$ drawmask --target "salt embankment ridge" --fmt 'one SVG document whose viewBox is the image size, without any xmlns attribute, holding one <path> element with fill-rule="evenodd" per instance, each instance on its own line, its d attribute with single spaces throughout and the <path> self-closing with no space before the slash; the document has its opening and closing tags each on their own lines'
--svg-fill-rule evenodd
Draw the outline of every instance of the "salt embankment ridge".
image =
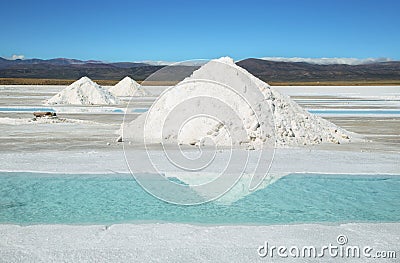
<svg viewBox="0 0 400 263">
<path fill-rule="evenodd" d="M 358 136 L 343 129 L 328 121 L 310 113 L 301 107 L 291 99 L 275 90 L 265 83 L 234 63 L 233 59 L 226 57 L 212 60 L 194 72 L 187 78 L 165 92 L 160 97 L 147 112 L 130 122 L 122 125 L 120 133 L 125 141 L 143 143 L 143 136 L 146 135 L 146 143 L 174 143 L 194 145 L 205 142 L 204 138 L 209 138 L 218 146 L 239 146 L 251 149 L 261 148 L 265 146 L 276 147 L 287 147 L 331 143 L 338 144 L 348 142 Z M 182 126 L 183 123 L 173 123 L 166 121 L 175 109 L 181 109 L 176 113 L 189 116 L 193 110 L 193 114 L 211 111 L 222 118 L 215 120 L 205 117 L 196 118 Z M 235 94 L 235 90 L 248 97 L 253 99 L 253 104 L 249 106 L 245 101 Z M 195 106 L 190 107 L 186 102 L 191 99 Z M 214 98 L 212 99 L 200 100 L 205 97 Z M 232 113 L 237 114 L 237 118 L 233 117 Z M 180 103 L 186 106 L 180 108 Z M 144 134 L 144 126 L 146 122 L 146 128 Z M 218 100 L 225 102 L 220 104 Z M 228 110 L 226 104 L 230 105 Z"/>
<path fill-rule="evenodd" d="M 51 105 L 62 104 L 85 105 L 105 105 L 118 104 L 120 101 L 105 88 L 92 81 L 89 77 L 82 77 L 45 102 L 45 104 Z"/>
<path fill-rule="evenodd" d="M 128 76 L 126 76 L 114 86 L 109 89 L 110 92 L 115 96 L 121 97 L 136 96 L 140 97 L 141 96 L 149 96 L 149 93 L 140 86 L 142 85 L 139 84 L 134 80 Z"/>
</svg>

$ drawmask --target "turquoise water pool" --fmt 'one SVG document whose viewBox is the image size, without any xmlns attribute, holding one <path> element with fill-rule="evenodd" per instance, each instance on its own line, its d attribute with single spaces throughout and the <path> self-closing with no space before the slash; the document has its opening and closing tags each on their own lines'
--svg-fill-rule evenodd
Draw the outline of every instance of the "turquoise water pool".
<svg viewBox="0 0 400 263">
<path fill-rule="evenodd" d="M 214 202 L 195 206 L 179 206 L 166 203 L 155 198 L 143 190 L 128 174 L 108 175 L 61 175 L 22 173 L 0 173 L 0 223 L 29 224 L 59 224 L 63 223 L 74 224 L 106 224 L 130 222 L 175 222 L 209 224 L 272 224 L 316 222 L 400 222 L 400 176 L 379 175 L 375 176 L 351 175 L 330 175 L 296 174 L 286 176 L 264 189 L 257 191 L 230 205 L 219 204 Z"/>
</svg>

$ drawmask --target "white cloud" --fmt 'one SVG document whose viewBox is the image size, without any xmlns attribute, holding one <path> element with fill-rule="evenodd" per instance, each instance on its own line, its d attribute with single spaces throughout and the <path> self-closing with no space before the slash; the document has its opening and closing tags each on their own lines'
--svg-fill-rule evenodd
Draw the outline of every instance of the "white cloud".
<svg viewBox="0 0 400 263">
<path fill-rule="evenodd" d="M 8 59 L 13 60 L 15 60 L 20 59 L 22 60 L 26 57 L 23 55 L 18 55 L 14 54 Z"/>
<path fill-rule="evenodd" d="M 392 59 L 388 58 L 367 58 L 363 59 L 351 58 L 310 58 L 292 57 L 288 58 L 282 57 L 262 57 L 264 58 L 260 58 L 260 59 L 272 61 L 285 62 L 305 62 L 315 64 L 327 65 L 332 64 L 341 64 L 356 65 L 373 63 L 384 62 L 392 61 Z"/>
<path fill-rule="evenodd" d="M 146 60 L 142 61 L 133 61 L 136 63 L 144 63 L 146 64 L 159 66 L 160 65 L 171 65 L 175 63 L 176 62 L 166 61 L 157 61 Z"/>
</svg>

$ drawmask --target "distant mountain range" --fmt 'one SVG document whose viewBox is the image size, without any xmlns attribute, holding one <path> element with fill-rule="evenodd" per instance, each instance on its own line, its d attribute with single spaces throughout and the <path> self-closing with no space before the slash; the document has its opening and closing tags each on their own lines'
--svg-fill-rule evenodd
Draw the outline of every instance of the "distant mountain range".
<svg viewBox="0 0 400 263">
<path fill-rule="evenodd" d="M 265 81 L 276 82 L 296 82 L 319 81 L 371 81 L 394 80 L 400 80 L 400 61 L 369 63 L 357 65 L 335 64 L 322 65 L 303 62 L 282 62 L 270 61 L 262 59 L 257 59 L 249 58 L 236 63 L 250 72 L 254 75 Z"/>
<path fill-rule="evenodd" d="M 244 68 L 254 75 L 267 82 L 293 82 L 338 81 L 371 81 L 400 80 L 400 61 L 382 62 L 357 65 L 337 64 L 322 65 L 303 62 L 284 62 L 250 58 L 237 62 L 238 65 Z M 57 79 L 77 79 L 83 76 L 87 76 L 93 79 L 102 80 L 119 80 L 126 76 L 129 76 L 137 80 L 144 80 L 151 74 L 164 67 L 163 63 L 139 62 L 114 62 L 110 63 L 92 60 L 84 61 L 75 59 L 59 58 L 46 60 L 38 59 L 10 60 L 0 57 L 0 78 L 24 78 Z M 191 66 L 194 70 L 199 66 Z"/>
<path fill-rule="evenodd" d="M 8 60 L 0 57 L 0 78 L 24 78 L 69 79 L 77 79 L 83 76 L 87 76 L 93 79 L 100 79 L 115 80 L 120 79 L 126 76 L 131 76 L 140 81 L 164 66 L 156 66 L 143 63 L 123 62 L 107 63 L 105 62 L 89 60 L 90 61 L 84 61 L 73 59 L 60 58 L 45 60 L 40 59 Z"/>
</svg>

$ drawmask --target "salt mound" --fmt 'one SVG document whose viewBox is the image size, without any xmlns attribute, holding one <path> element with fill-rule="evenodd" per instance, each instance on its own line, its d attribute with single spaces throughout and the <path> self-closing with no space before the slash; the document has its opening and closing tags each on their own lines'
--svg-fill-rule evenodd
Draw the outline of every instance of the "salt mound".
<svg viewBox="0 0 400 263">
<path fill-rule="evenodd" d="M 73 104 L 78 105 L 111 104 L 117 104 L 119 101 L 106 89 L 97 84 L 87 77 L 83 77 L 76 81 L 48 100 L 47 99 L 46 104 L 52 105 L 57 104 Z"/>
<path fill-rule="evenodd" d="M 122 126 L 123 139 L 127 141 L 142 142 L 145 133 L 146 143 L 156 143 L 207 144 L 209 138 L 218 146 L 243 146 L 249 149 L 257 149 L 267 145 L 271 147 L 282 147 L 331 143 L 337 144 L 349 141 L 350 133 L 325 120 L 306 111 L 288 97 L 281 94 L 262 81 L 234 63 L 230 57 L 224 57 L 209 62 L 196 71 L 192 75 L 161 95 L 149 111 L 131 122 Z M 202 117 L 192 119 L 186 118 L 198 114 L 215 114 L 219 116 L 218 120 Z M 249 107 L 246 101 L 246 97 L 250 98 L 254 103 Z M 175 124 L 167 118 L 178 120 Z M 243 98 L 236 94 L 239 90 Z M 182 120 L 187 121 L 183 126 Z M 224 107 L 227 103 L 230 107 Z M 220 88 L 224 86 L 231 88 Z M 222 105 L 219 101 L 223 101 Z"/>
<path fill-rule="evenodd" d="M 134 80 L 128 76 L 127 76 L 114 86 L 109 89 L 110 92 L 115 96 L 149 96 L 148 92 L 141 88 L 140 84 L 139 84 Z"/>
</svg>

